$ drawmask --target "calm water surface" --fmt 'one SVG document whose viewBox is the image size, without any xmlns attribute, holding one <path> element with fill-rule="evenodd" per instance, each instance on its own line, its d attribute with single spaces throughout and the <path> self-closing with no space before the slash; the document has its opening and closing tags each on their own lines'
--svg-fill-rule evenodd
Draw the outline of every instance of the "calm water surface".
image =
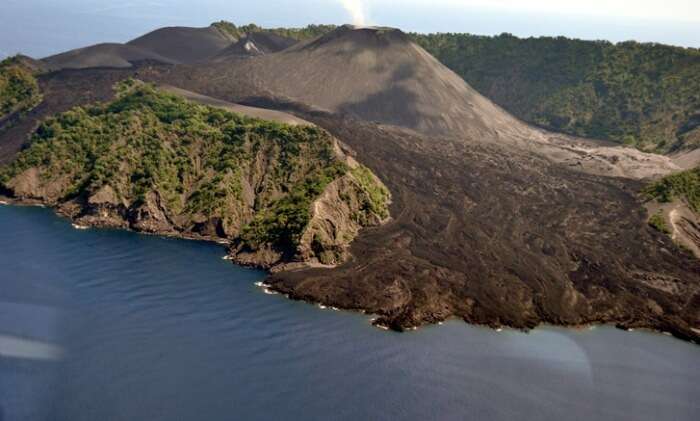
<svg viewBox="0 0 700 421">
<path fill-rule="evenodd" d="M 369 316 L 326 310 L 265 293 L 253 284 L 264 277 L 262 272 L 236 267 L 221 259 L 225 251 L 216 245 L 103 230 L 77 230 L 47 209 L 0 206 L 0 420 L 91 420 L 388 419 L 560 420 L 565 419 L 625 420 L 696 420 L 700 409 L 700 347 L 660 335 L 641 332 L 628 333 L 609 328 L 582 331 L 548 328 L 526 334 L 510 331 L 496 332 L 456 322 L 399 335 L 369 327 Z"/>
</svg>

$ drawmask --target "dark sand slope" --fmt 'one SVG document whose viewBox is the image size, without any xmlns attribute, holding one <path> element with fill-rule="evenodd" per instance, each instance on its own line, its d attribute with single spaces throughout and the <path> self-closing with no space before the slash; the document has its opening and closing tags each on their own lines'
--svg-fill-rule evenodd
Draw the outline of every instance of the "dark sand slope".
<svg viewBox="0 0 700 421">
<path fill-rule="evenodd" d="M 428 132 L 449 133 L 479 133 L 490 130 L 489 123 L 477 117 L 495 113 L 496 107 L 472 90 L 458 77 L 413 43 L 400 30 L 367 28 L 361 29 L 345 26 L 316 40 L 300 44 L 278 54 L 265 55 L 249 61 L 243 66 L 230 71 L 237 73 L 249 73 L 274 93 L 336 113 L 346 113 L 368 120 L 375 120 Z M 228 66 L 226 62 L 210 70 L 216 72 Z M 232 82 L 227 74 L 219 78 Z M 477 113 L 470 112 L 470 108 L 478 109 Z M 470 120 L 463 118 L 471 114 Z"/>
<path fill-rule="evenodd" d="M 94 68 L 98 67 L 125 68 L 132 67 L 132 63 L 147 60 L 169 64 L 175 63 L 170 59 L 162 56 L 157 53 L 148 50 L 133 46 L 115 43 L 103 43 L 62 53 L 42 59 L 44 66 L 50 70 Z"/>
<path fill-rule="evenodd" d="M 229 111 L 250 117 L 273 121 L 285 124 L 296 125 L 313 125 L 313 124 L 291 114 L 279 111 L 256 107 L 247 106 L 220 100 L 189 91 L 179 88 L 167 85 L 163 85 L 159 87 L 168 92 L 184 97 L 191 101 L 210 106 L 225 109 Z"/>
<path fill-rule="evenodd" d="M 241 84 L 253 85 L 273 96 L 285 98 L 337 114 L 342 114 L 369 121 L 376 121 L 408 128 L 430 136 L 450 136 L 471 142 L 496 142 L 541 155 L 551 160 L 592 173 L 639 178 L 664 174 L 678 169 L 669 158 L 640 152 L 633 149 L 546 132 L 529 126 L 516 119 L 471 88 L 461 78 L 441 64 L 399 30 L 379 28 L 356 28 L 345 26 L 320 38 L 294 46 L 278 53 L 262 55 L 245 60 L 231 59 L 190 68 L 178 68 L 171 77 L 179 79 L 196 91 L 216 97 L 229 98 L 237 92 Z"/>
<path fill-rule="evenodd" d="M 158 54 L 180 63 L 190 63 L 199 61 L 213 56 L 237 40 L 229 34 L 222 31 L 213 26 L 201 28 L 181 27 L 171 27 L 161 28 L 128 42 L 127 45 L 135 46 Z"/>
<path fill-rule="evenodd" d="M 637 182 L 585 174 L 555 165 L 535 155 L 514 152 L 503 146 L 482 144 L 466 145 L 451 140 L 413 135 L 402 130 L 317 115 L 314 120 L 357 151 L 358 159 L 375 171 L 393 192 L 392 223 L 361 235 L 350 250 L 355 260 L 335 270 L 312 270 L 273 274 L 268 281 L 272 287 L 295 298 L 346 308 L 362 309 L 382 315 L 377 322 L 399 330 L 458 316 L 468 322 L 529 328 L 541 323 L 576 325 L 592 323 L 612 323 L 627 327 L 647 327 L 670 332 L 684 339 L 700 340 L 700 264 L 689 254 L 683 252 L 667 238 L 647 226 L 645 210 L 636 197 Z"/>
</svg>

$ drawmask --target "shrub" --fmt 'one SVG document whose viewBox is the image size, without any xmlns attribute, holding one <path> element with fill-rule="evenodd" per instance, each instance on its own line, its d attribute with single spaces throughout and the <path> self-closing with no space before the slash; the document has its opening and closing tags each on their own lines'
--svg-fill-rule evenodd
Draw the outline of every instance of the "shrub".
<svg viewBox="0 0 700 421">
<path fill-rule="evenodd" d="M 662 212 L 657 212 L 650 217 L 648 222 L 650 226 L 661 232 L 665 234 L 670 234 L 670 231 L 663 216 Z"/>
</svg>

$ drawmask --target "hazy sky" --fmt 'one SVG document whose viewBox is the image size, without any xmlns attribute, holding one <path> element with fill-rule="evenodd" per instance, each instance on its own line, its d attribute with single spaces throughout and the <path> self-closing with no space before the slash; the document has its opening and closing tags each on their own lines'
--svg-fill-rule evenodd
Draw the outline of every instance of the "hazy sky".
<svg viewBox="0 0 700 421">
<path fill-rule="evenodd" d="M 628 40 L 651 41 L 700 48 L 700 0 L 413 0 L 173 0 L 1 0 L 0 27 L 0 56 L 19 52 L 38 57 L 99 42 L 128 40 L 157 27 L 169 25 L 205 26 L 214 21 L 224 19 L 240 24 L 253 22 L 266 26 L 303 26 L 310 23 L 345 23 L 352 22 L 400 27 L 405 30 L 423 32 L 465 32 L 490 35 L 509 32 L 519 36 L 561 35 L 586 39 Z"/>
</svg>

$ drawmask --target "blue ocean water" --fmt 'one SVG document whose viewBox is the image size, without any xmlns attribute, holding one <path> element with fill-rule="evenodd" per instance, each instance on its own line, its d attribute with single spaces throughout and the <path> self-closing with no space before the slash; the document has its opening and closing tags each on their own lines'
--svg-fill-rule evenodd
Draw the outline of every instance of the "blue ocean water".
<svg viewBox="0 0 700 421">
<path fill-rule="evenodd" d="M 265 293 L 254 284 L 264 278 L 263 272 L 237 267 L 222 259 L 225 250 L 215 244 L 155 237 L 110 230 L 75 230 L 67 220 L 56 217 L 49 208 L 0 206 L 0 421 L 31 420 L 226 420 L 285 419 L 528 420 L 592 419 L 599 420 L 695 420 L 700 412 L 700 347 L 658 334 L 601 327 L 592 330 L 538 329 L 528 334 L 507 330 L 497 332 L 456 321 L 401 334 L 371 328 L 368 315 L 335 311 Z"/>
</svg>

